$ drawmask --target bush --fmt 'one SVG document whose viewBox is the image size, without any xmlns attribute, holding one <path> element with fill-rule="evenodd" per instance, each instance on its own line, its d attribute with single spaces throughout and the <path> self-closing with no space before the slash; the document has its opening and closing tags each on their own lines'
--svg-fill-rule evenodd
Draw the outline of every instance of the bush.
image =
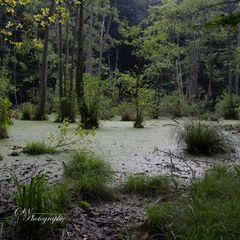
<svg viewBox="0 0 240 240">
<path fill-rule="evenodd" d="M 217 100 L 216 107 L 215 105 L 216 113 L 220 116 L 218 117 L 222 117 L 226 119 L 238 119 L 238 109 L 240 105 L 240 98 L 235 95 L 231 94 L 227 93 L 229 92 L 224 92 Z"/>
<path fill-rule="evenodd" d="M 133 105 L 129 103 L 125 102 L 121 103 L 121 104 L 117 106 L 116 110 L 116 114 L 121 116 L 121 120 L 124 121 L 134 121 L 136 118 L 136 112 Z"/>
<path fill-rule="evenodd" d="M 64 166 L 64 174 L 67 179 L 71 180 L 73 184 L 73 188 L 76 193 L 80 195 L 83 200 L 99 200 L 104 199 L 110 197 L 110 194 L 106 185 L 106 183 L 110 176 L 110 169 L 108 165 L 104 161 L 93 155 L 83 152 L 76 152 L 69 164 Z"/>
<path fill-rule="evenodd" d="M 187 147 L 187 152 L 191 154 L 196 154 L 194 155 L 200 154 L 209 155 L 217 153 L 232 153 L 235 151 L 233 142 L 227 135 L 223 133 L 219 126 L 198 121 L 194 122 L 186 123 L 183 127 L 179 132 L 178 138 L 179 142 L 179 145 L 183 146 L 183 145 Z"/>
<path fill-rule="evenodd" d="M 112 100 L 108 98 L 104 97 L 102 97 L 100 107 L 100 119 L 105 120 L 109 120 L 115 116 L 115 110 L 113 106 Z"/>
<path fill-rule="evenodd" d="M 128 177 L 127 181 L 123 184 L 122 189 L 123 193 L 138 194 L 147 197 L 159 196 L 159 195 L 168 193 L 172 188 L 170 179 L 167 177 L 161 176 L 157 176 L 151 177 L 144 175 L 138 175 L 136 176 L 132 176 Z"/>
<path fill-rule="evenodd" d="M 173 92 L 173 93 L 169 95 L 165 95 L 161 100 L 159 110 L 161 115 L 169 115 L 175 117 L 191 116 L 196 115 L 197 111 L 197 107 L 194 105 L 190 105 L 185 98 L 180 98 L 177 92 Z"/>
<path fill-rule="evenodd" d="M 15 176 L 14 178 L 15 184 L 17 188 L 17 192 L 13 196 L 14 203 L 17 209 L 18 209 L 14 216 L 16 218 L 15 227 L 15 239 L 45 239 L 46 235 L 53 231 L 53 228 L 57 226 L 57 222 L 53 223 L 46 222 L 45 225 L 43 221 L 31 221 L 26 219 L 34 214 L 35 218 L 40 217 L 55 217 L 54 213 L 60 214 L 64 212 L 63 202 L 66 202 L 67 198 L 67 195 L 65 195 L 64 199 L 59 195 L 57 191 L 53 190 L 55 188 L 50 188 L 47 184 L 45 175 L 39 174 L 33 177 L 32 176 L 30 183 L 21 185 Z M 24 210 L 26 214 L 21 214 Z M 45 216 L 41 215 L 43 214 L 48 214 Z"/>
<path fill-rule="evenodd" d="M 7 129 L 12 122 L 11 123 L 10 114 L 10 108 L 11 104 L 9 100 L 7 98 L 1 99 L 0 97 L 0 138 L 7 138 L 8 136 Z"/>
<path fill-rule="evenodd" d="M 36 108 L 37 110 L 36 106 L 31 103 L 27 102 L 28 103 L 24 103 L 21 105 L 22 117 L 21 119 L 24 120 L 33 120 L 35 118 L 36 112 Z"/>
<path fill-rule="evenodd" d="M 223 166 L 218 166 L 207 173 L 203 180 L 193 185 L 190 194 L 190 198 L 187 202 L 155 204 L 148 209 L 148 226 L 149 234 L 154 236 L 158 239 L 223 239 L 238 239 L 240 235 L 240 207 L 239 203 L 240 185 L 240 168 L 238 167 L 231 168 Z"/>
<path fill-rule="evenodd" d="M 43 141 L 32 141 L 34 142 L 29 142 L 27 143 L 25 149 L 24 147 L 24 152 L 29 154 L 32 155 L 49 154 L 53 154 L 57 151 L 54 149 L 56 148 L 50 147 Z"/>
</svg>

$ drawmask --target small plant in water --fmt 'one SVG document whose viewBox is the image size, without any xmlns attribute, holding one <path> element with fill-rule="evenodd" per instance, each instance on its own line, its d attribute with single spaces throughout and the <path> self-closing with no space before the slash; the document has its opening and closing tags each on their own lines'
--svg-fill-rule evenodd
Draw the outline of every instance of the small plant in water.
<svg viewBox="0 0 240 240">
<path fill-rule="evenodd" d="M 220 153 L 231 153 L 235 152 L 234 144 L 232 140 L 231 140 L 229 136 L 223 133 L 219 126 L 212 124 L 205 123 L 200 121 L 194 122 L 186 123 L 183 127 L 178 134 L 179 146 L 186 146 L 188 153 L 198 155 L 196 154 L 201 154 L 208 155 Z"/>
<path fill-rule="evenodd" d="M 25 149 L 24 147 L 24 152 L 29 154 L 32 155 L 48 154 L 52 154 L 56 152 L 56 149 L 52 147 L 50 147 L 43 141 L 32 141 L 34 142 L 29 142 L 27 143 Z"/>
</svg>

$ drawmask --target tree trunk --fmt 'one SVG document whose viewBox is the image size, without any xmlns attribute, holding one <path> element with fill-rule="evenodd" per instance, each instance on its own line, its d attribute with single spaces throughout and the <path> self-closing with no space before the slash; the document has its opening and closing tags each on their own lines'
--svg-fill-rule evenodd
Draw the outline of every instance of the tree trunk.
<svg viewBox="0 0 240 240">
<path fill-rule="evenodd" d="M 90 8 L 90 12 L 89 27 L 88 44 L 87 59 L 86 72 L 92 75 L 93 75 L 93 43 L 93 26 L 94 10 L 94 0 L 91 0 Z"/>
<path fill-rule="evenodd" d="M 239 77 L 240 71 L 240 64 L 238 63 L 236 67 L 236 80 L 235 89 L 235 93 L 238 97 L 239 95 L 239 85 L 240 75 Z M 240 24 L 238 25 L 237 38 L 237 47 L 240 48 Z"/>
<path fill-rule="evenodd" d="M 58 72 L 59 90 L 59 101 L 60 99 L 59 114 L 58 121 L 61 122 L 64 120 L 66 112 L 66 107 L 65 109 L 66 103 L 64 93 L 63 74 L 64 73 L 63 68 L 63 51 L 62 32 L 62 25 L 61 21 L 62 21 L 61 17 L 61 13 L 58 13 L 57 26 L 57 36 L 58 54 Z"/>
<path fill-rule="evenodd" d="M 197 91 L 198 73 L 198 50 L 196 44 L 196 35 L 197 34 L 193 33 L 193 44 L 190 50 L 191 66 L 191 75 L 189 81 L 188 89 L 188 93 L 189 101 L 191 102 L 195 102 L 196 98 Z"/>
<path fill-rule="evenodd" d="M 84 95 L 84 80 L 83 76 L 84 66 L 83 49 L 84 43 L 84 30 L 83 32 L 84 20 L 83 16 L 84 10 L 84 4 L 82 3 L 81 2 L 80 7 L 79 26 L 79 33 L 78 50 L 77 57 L 76 78 L 76 91 L 77 99 L 79 110 L 81 117 L 81 122 L 84 128 L 87 129 L 97 128 L 99 127 L 98 122 L 98 120 L 96 116 L 92 116 L 87 107 L 85 102 Z"/>
<path fill-rule="evenodd" d="M 44 41 L 43 54 L 41 67 L 42 67 L 41 71 L 39 89 L 39 102 L 37 111 L 36 115 L 36 119 L 39 120 L 45 120 L 46 118 L 45 114 L 46 106 L 46 92 L 47 84 L 48 64 L 48 51 L 49 41 L 50 23 L 47 23 L 47 28 L 46 26 L 44 37 Z M 51 0 L 51 5 L 49 11 L 49 17 L 51 17 L 53 15 L 55 7 L 55 0 Z"/>
</svg>

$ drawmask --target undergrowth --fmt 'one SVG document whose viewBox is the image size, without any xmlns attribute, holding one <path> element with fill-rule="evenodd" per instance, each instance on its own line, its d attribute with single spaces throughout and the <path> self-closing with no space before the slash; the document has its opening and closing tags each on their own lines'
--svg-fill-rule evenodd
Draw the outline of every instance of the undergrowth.
<svg viewBox="0 0 240 240">
<path fill-rule="evenodd" d="M 110 199 L 112 194 L 107 186 L 107 182 L 109 179 L 111 172 L 109 165 L 102 160 L 98 157 L 90 153 L 82 152 L 76 152 L 73 157 L 73 158 L 64 168 L 64 172 L 65 178 L 72 182 L 73 190 L 82 200 L 88 200 L 93 201 L 106 199 Z"/>
<path fill-rule="evenodd" d="M 170 202 L 158 204 L 153 204 L 148 210 L 148 231 L 152 238 L 153 239 L 214 239 L 221 239 L 225 240 L 232 239 L 239 239 L 240 233 L 240 206 L 239 202 L 240 186 L 240 167 L 235 167 L 217 166 L 210 170 L 202 180 L 193 184 L 188 201 L 180 202 Z"/>
<path fill-rule="evenodd" d="M 123 193 L 133 194 L 137 194 L 146 197 L 152 197 L 170 193 L 172 188 L 171 181 L 168 177 L 164 176 L 155 176 L 151 177 L 146 175 L 138 175 L 134 176 L 129 176 L 127 180 L 123 185 L 121 189 Z"/>
<path fill-rule="evenodd" d="M 54 147 L 50 147 L 43 141 L 32 141 L 34 142 L 29 142 L 27 143 L 25 149 L 24 147 L 24 152 L 29 154 L 32 155 L 48 154 L 52 154 L 56 152 L 56 149 Z"/>
</svg>

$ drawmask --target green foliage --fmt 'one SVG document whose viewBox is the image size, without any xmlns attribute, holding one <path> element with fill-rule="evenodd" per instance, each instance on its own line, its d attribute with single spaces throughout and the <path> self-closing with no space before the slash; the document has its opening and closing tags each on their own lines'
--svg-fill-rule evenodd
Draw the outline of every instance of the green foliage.
<svg viewBox="0 0 240 240">
<path fill-rule="evenodd" d="M 22 117 L 21 119 L 24 120 L 33 120 L 35 118 L 36 112 L 37 109 L 35 105 L 29 102 L 25 102 L 27 103 L 24 103 L 21 105 Z"/>
<path fill-rule="evenodd" d="M 27 218 L 33 214 L 35 218 L 40 217 L 45 217 L 40 214 L 46 214 L 45 218 L 46 217 L 55 217 L 54 213 L 60 214 L 60 209 L 63 210 L 62 204 L 66 200 L 66 196 L 64 198 L 54 190 L 51 192 L 49 187 L 46 181 L 46 175 L 39 174 L 33 177 L 32 176 L 30 183 L 26 184 L 20 184 L 16 177 L 14 177 L 15 184 L 17 188 L 17 192 L 14 195 L 14 203 L 17 209 L 18 209 L 15 216 L 16 217 L 15 230 L 17 239 L 33 239 L 38 239 L 43 238 L 53 230 L 57 223 L 45 223 L 45 225 L 43 221 L 32 221 Z M 24 212 L 26 214 L 20 214 Z"/>
<path fill-rule="evenodd" d="M 206 174 L 203 180 L 194 184 L 190 196 L 192 197 L 185 202 L 173 203 L 155 204 L 148 209 L 148 227 L 150 235 L 157 236 L 161 236 L 161 239 L 171 239 L 175 238 L 180 239 L 229 239 L 229 235 L 231 239 L 238 239 L 240 232 L 240 207 L 239 203 L 240 185 L 240 170 L 238 166 L 234 167 L 216 166 Z"/>
<path fill-rule="evenodd" d="M 43 141 L 32 141 L 34 142 L 29 142 L 27 143 L 25 149 L 24 147 L 24 152 L 29 154 L 32 155 L 50 154 L 54 154 L 56 151 L 56 149 L 52 147 L 50 147 Z"/>
<path fill-rule="evenodd" d="M 11 105 L 10 101 L 6 98 L 1 99 L 0 97 L 0 138 L 7 138 L 8 136 L 7 129 L 12 122 L 11 123 L 10 114 L 10 109 Z"/>
<path fill-rule="evenodd" d="M 6 69 L 4 68 L 0 68 L 0 99 L 3 98 L 5 98 L 10 90 L 10 83 L 8 73 Z"/>
<path fill-rule="evenodd" d="M 0 153 L 0 161 L 4 160 L 3 159 L 3 157 Z"/>
<path fill-rule="evenodd" d="M 49 147 L 53 149 L 63 149 L 66 147 L 71 146 L 78 143 L 79 144 L 86 142 L 84 140 L 90 135 L 94 136 L 94 134 L 95 134 L 93 130 L 87 130 L 83 129 L 81 124 L 79 123 L 78 122 L 77 127 L 73 130 L 69 128 L 69 123 L 70 125 L 69 119 L 65 118 L 63 121 L 62 125 L 58 126 L 59 132 L 56 134 L 50 134 L 49 138 L 48 139 L 50 140 Z"/>
<path fill-rule="evenodd" d="M 136 112 L 134 108 L 133 104 L 127 103 L 128 102 L 124 102 L 120 104 L 119 104 L 116 109 L 116 114 L 121 116 L 121 120 L 124 121 L 134 121 L 136 118 Z"/>
<path fill-rule="evenodd" d="M 235 95 L 231 94 L 227 93 L 229 92 L 225 92 L 217 99 L 216 108 L 216 112 L 219 116 L 224 118 L 227 119 L 238 119 L 238 109 L 240 105 L 240 98 Z"/>
<path fill-rule="evenodd" d="M 100 119 L 105 120 L 109 120 L 115 116 L 115 111 L 116 111 L 114 107 L 113 108 L 113 104 L 112 99 L 104 97 L 101 98 L 100 107 L 100 116 L 99 114 Z"/>
<path fill-rule="evenodd" d="M 200 121 L 195 121 L 197 122 L 192 122 L 184 124 L 183 128 L 178 132 L 179 145 L 187 147 L 187 151 L 191 154 L 200 154 L 209 155 L 217 153 L 231 153 L 235 151 L 233 142 L 228 135 L 224 134 L 219 126 L 212 124 L 205 123 Z"/>
<path fill-rule="evenodd" d="M 104 161 L 93 155 L 88 153 L 82 152 L 76 152 L 73 158 L 64 168 L 64 174 L 66 178 L 72 181 L 74 191 L 84 200 L 100 200 L 105 199 L 111 197 L 106 183 L 110 176 L 110 169 L 108 165 Z"/>
<path fill-rule="evenodd" d="M 174 92 L 169 95 L 165 95 L 161 100 L 159 108 L 160 115 L 169 115 L 175 117 L 191 116 L 196 114 L 197 113 L 197 109 L 195 105 L 190 105 L 184 97 L 180 98 L 178 93 L 176 92 Z"/>
<path fill-rule="evenodd" d="M 88 113 L 91 117 L 91 118 L 96 119 L 97 122 L 99 118 L 100 108 L 100 99 L 101 95 L 100 88 L 100 81 L 97 77 L 91 76 L 92 75 L 86 73 L 85 75 L 84 73 L 84 98 Z"/>
<path fill-rule="evenodd" d="M 123 184 L 122 189 L 123 193 L 137 194 L 141 195 L 145 197 L 153 197 L 168 193 L 172 190 L 171 182 L 169 178 L 164 176 L 156 176 L 152 177 L 144 175 L 135 175 L 137 176 L 132 176 L 128 177 L 127 181 Z"/>
</svg>

